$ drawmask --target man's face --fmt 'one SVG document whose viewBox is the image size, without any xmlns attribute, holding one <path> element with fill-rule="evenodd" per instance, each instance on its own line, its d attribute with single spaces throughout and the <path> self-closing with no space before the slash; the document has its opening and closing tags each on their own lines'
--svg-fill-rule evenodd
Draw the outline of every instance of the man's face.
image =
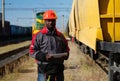
<svg viewBox="0 0 120 81">
<path fill-rule="evenodd" d="M 50 30 L 53 30 L 54 29 L 56 24 L 56 20 L 54 19 L 46 19 L 45 22 L 46 27 Z"/>
</svg>

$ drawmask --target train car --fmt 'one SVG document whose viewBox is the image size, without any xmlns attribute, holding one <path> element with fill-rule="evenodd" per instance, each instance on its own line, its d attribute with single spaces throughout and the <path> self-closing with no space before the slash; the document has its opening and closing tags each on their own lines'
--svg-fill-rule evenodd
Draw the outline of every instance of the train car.
<svg viewBox="0 0 120 81">
<path fill-rule="evenodd" d="M 31 36 L 32 34 L 32 27 L 25 27 L 16 25 L 12 25 L 10 26 L 11 28 L 11 37 L 22 37 Z"/>
<path fill-rule="evenodd" d="M 2 39 L 6 37 L 9 37 L 11 33 L 10 24 L 10 22 L 9 21 L 5 21 L 5 25 L 3 29 L 2 26 L 2 20 L 0 20 L 0 40 L 2 37 Z M 4 31 L 3 32 L 3 30 L 4 30 Z"/>
<path fill-rule="evenodd" d="M 109 60 L 110 62 L 110 66 L 113 66 L 113 62 L 117 59 L 120 56 L 120 4 L 119 6 L 120 0 L 73 0 L 72 8 L 71 11 L 69 19 L 69 35 L 76 39 L 79 42 L 80 46 L 80 47 L 84 53 L 85 53 L 89 52 L 91 55 L 93 59 L 95 55 L 96 55 L 102 51 L 103 51 L 109 55 L 107 56 L 110 56 Z M 111 56 L 113 55 L 115 59 L 111 61 Z M 109 72 L 113 72 L 113 68 L 112 70 L 110 69 L 111 71 Z M 119 60 L 116 61 L 118 61 L 118 63 L 120 63 Z M 108 80 L 111 81 L 113 80 Z M 94 54 L 95 53 L 97 54 Z"/>
<path fill-rule="evenodd" d="M 2 21 L 0 19 L 0 38 L 2 35 Z"/>
<path fill-rule="evenodd" d="M 97 42 L 104 42 L 104 44 L 109 43 L 115 44 L 119 42 L 120 40 L 120 31 L 119 33 L 120 27 L 120 7 L 118 3 L 120 2 L 119 0 L 115 0 L 115 3 L 114 0 L 105 1 L 103 0 L 91 0 L 93 1 L 87 0 L 73 0 L 73 3 L 71 13 L 69 19 L 69 35 L 76 38 L 76 40 L 77 40 L 86 45 L 92 49 L 96 51 L 97 51 L 98 47 Z M 115 50 L 115 47 L 114 49 L 110 48 L 112 49 L 104 49 L 107 51 Z M 114 1 L 114 5 L 113 3 Z"/>
<path fill-rule="evenodd" d="M 36 14 L 36 23 L 37 24 L 33 25 L 32 30 L 32 35 L 34 35 L 35 34 L 43 28 L 44 24 L 43 16 L 44 12 L 39 12 L 37 13 Z"/>
<path fill-rule="evenodd" d="M 9 21 L 5 21 L 5 26 L 6 27 L 2 28 L 2 20 L 0 20 L 0 40 L 12 39 L 10 38 L 15 37 L 22 37 L 20 36 L 24 37 L 28 37 L 26 36 L 31 37 L 32 33 L 32 26 L 25 27 L 16 25 L 10 25 L 10 22 Z"/>
</svg>

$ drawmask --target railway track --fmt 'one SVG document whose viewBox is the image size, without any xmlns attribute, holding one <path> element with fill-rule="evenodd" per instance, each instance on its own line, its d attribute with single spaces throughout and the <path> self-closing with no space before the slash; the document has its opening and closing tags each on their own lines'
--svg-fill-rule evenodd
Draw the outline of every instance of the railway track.
<svg viewBox="0 0 120 81">
<path fill-rule="evenodd" d="M 95 60 L 96 64 L 98 64 L 99 67 L 108 75 L 109 81 L 111 80 L 114 81 L 120 81 L 120 65 L 119 61 L 120 55 L 118 54 L 113 54 L 113 56 L 111 57 L 109 57 L 109 53 L 107 52 L 108 53 L 104 53 L 98 52 L 99 58 Z M 117 60 L 117 58 L 118 58 L 118 59 Z M 111 73 L 110 74 L 110 72 L 111 72 Z M 111 77 L 112 76 L 114 77 Z"/>
<path fill-rule="evenodd" d="M 10 63 L 18 59 L 27 54 L 28 54 L 28 49 L 26 49 L 21 52 L 10 56 L 5 58 L 6 59 L 1 60 L 0 63 L 0 68 L 5 66 L 5 65 Z"/>
<path fill-rule="evenodd" d="M 108 74 L 109 67 L 108 63 L 109 65 L 109 58 L 107 57 L 103 54 L 99 53 L 99 58 L 94 61 L 103 69 L 106 74 Z"/>
<path fill-rule="evenodd" d="M 120 55 L 118 54 L 112 54 L 111 58 L 109 55 L 110 54 L 103 54 L 99 53 L 99 57 L 95 62 L 103 69 L 106 74 L 108 74 L 109 80 L 110 81 L 120 81 L 120 60 L 119 62 Z"/>
<path fill-rule="evenodd" d="M 24 49 L 28 49 L 29 45 L 26 46 L 22 47 L 21 47 L 14 50 L 8 51 L 1 54 L 0 55 L 0 61 L 6 59 L 8 57 L 15 55 L 20 52 L 26 50 Z"/>
<path fill-rule="evenodd" d="M 82 45 L 76 42 L 78 44 L 79 44 L 80 47 L 79 47 L 81 51 L 85 54 L 88 54 L 90 57 L 91 58 L 96 62 L 96 65 L 97 63 L 99 67 L 108 75 L 109 79 L 109 81 L 120 81 L 120 63 L 119 58 L 120 60 L 120 54 L 118 53 L 111 53 L 107 51 L 97 51 L 96 55 L 92 50 L 92 53 L 90 49 L 88 49 L 90 48 L 84 45 Z"/>
<path fill-rule="evenodd" d="M 21 51 L 19 50 L 20 51 L 15 53 L 15 54 L 8 56 L 7 55 L 4 59 L 0 60 L 0 77 L 2 77 L 7 74 L 14 72 L 15 70 L 16 69 L 23 63 L 28 59 L 29 59 L 28 55 L 29 57 L 28 53 L 28 51 L 29 53 L 28 48 L 27 48 Z M 16 49 L 15 51 L 17 51 Z M 13 53 L 12 51 L 11 53 Z M 4 55 L 5 55 L 5 54 L 4 53 Z"/>
<path fill-rule="evenodd" d="M 0 47 L 0 77 L 2 77 L 7 74 L 14 72 L 18 67 L 19 69 L 19 66 L 25 62 L 25 61 L 29 59 L 29 53 L 28 55 L 29 51 L 29 48 L 28 50 L 30 42 L 31 41 L 24 41 L 26 42 L 21 42 L 14 44 L 7 45 L 2 47 Z"/>
</svg>

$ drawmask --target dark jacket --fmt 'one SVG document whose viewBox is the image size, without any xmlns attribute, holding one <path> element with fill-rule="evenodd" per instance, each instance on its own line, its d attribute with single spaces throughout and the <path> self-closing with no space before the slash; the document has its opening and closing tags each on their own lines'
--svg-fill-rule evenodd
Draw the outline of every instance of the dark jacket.
<svg viewBox="0 0 120 81">
<path fill-rule="evenodd" d="M 69 54 L 69 49 L 68 44 L 66 40 L 62 34 L 63 33 L 61 33 L 55 29 L 55 30 L 51 32 L 52 31 L 49 31 L 45 26 L 42 30 L 35 35 L 33 36 L 32 41 L 30 47 L 30 51 L 29 49 L 30 56 L 31 56 L 37 60 L 38 66 L 38 72 L 49 73 L 47 74 L 57 73 L 58 71 L 62 71 L 64 70 L 64 66 L 63 64 L 64 60 L 66 60 L 68 58 Z M 56 58 L 49 59 L 51 60 L 46 60 L 46 54 L 54 54 L 63 53 L 66 52 L 68 53 L 68 57 L 67 55 L 66 57 L 61 59 L 62 58 L 57 59 L 59 58 L 56 59 Z"/>
</svg>

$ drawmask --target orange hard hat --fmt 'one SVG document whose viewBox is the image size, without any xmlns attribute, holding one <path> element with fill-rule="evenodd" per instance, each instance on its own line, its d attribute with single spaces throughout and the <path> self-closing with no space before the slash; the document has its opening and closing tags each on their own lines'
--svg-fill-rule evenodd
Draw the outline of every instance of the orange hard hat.
<svg viewBox="0 0 120 81">
<path fill-rule="evenodd" d="M 57 19 L 57 17 L 56 13 L 52 10 L 48 10 L 43 14 L 43 18 L 44 20 L 47 19 Z"/>
</svg>

